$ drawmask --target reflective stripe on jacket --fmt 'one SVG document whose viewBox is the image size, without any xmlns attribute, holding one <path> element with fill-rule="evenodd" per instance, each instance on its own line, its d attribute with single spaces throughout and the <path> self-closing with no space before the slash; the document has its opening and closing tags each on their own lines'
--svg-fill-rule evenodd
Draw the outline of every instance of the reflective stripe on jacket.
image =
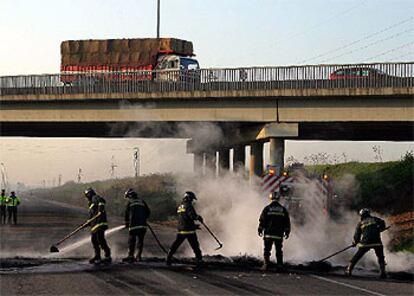
<svg viewBox="0 0 414 296">
<path fill-rule="evenodd" d="M 369 247 L 382 246 L 381 236 L 380 233 L 385 230 L 385 221 L 377 217 L 369 216 L 360 221 L 357 225 L 354 236 L 354 243 L 358 244 L 359 247 Z"/>
<path fill-rule="evenodd" d="M 278 201 L 272 201 L 269 205 L 264 208 L 260 216 L 259 221 L 259 228 L 264 231 L 264 238 L 273 239 L 283 239 L 284 234 L 289 235 L 290 233 L 290 219 L 289 214 L 286 208 L 282 206 Z"/>
<path fill-rule="evenodd" d="M 90 223 L 92 233 L 96 232 L 98 230 L 102 229 L 106 230 L 108 227 L 108 223 L 105 208 L 105 203 L 106 205 L 105 199 L 97 195 L 96 195 L 91 198 L 91 200 L 89 204 L 89 219 L 93 218 L 94 217 L 100 212 L 101 214 L 94 220 Z"/>
<path fill-rule="evenodd" d="M 20 199 L 16 196 L 10 196 L 6 198 L 6 205 L 9 207 L 15 207 L 19 205 L 20 203 Z"/>
<path fill-rule="evenodd" d="M 139 198 L 130 198 L 126 204 L 125 213 L 125 224 L 129 227 L 129 231 L 137 229 L 146 229 L 147 224 L 147 220 L 150 215 L 150 210 L 148 206 L 145 201 Z"/>
<path fill-rule="evenodd" d="M 178 222 L 178 233 L 183 234 L 189 234 L 194 233 L 197 228 L 194 222 L 194 221 L 199 219 L 200 217 L 196 212 L 191 202 L 187 201 L 183 201 L 183 203 L 177 208 Z"/>
</svg>

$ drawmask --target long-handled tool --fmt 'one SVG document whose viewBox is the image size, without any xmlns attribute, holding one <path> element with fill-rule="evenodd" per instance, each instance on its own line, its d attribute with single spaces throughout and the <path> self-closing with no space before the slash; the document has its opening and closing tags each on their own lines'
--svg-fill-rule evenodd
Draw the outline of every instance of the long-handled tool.
<svg viewBox="0 0 414 296">
<path fill-rule="evenodd" d="M 86 227 L 93 221 L 98 218 L 101 214 L 101 212 L 98 213 L 98 214 L 93 217 L 89 219 L 84 223 L 70 233 L 62 239 L 50 247 L 50 252 L 59 252 L 59 249 L 56 247 L 60 244 L 77 233 L 78 232 Z"/>
<path fill-rule="evenodd" d="M 159 246 L 165 254 L 168 254 L 168 252 L 161 243 L 153 230 L 151 226 L 147 223 L 148 228 L 156 241 Z"/>
<path fill-rule="evenodd" d="M 357 246 L 354 244 L 352 244 L 350 245 L 345 248 L 330 255 L 322 259 L 317 261 L 318 262 L 322 262 L 345 251 L 351 248 Z M 389 226 L 387 227 L 382 231 L 385 231 L 391 227 L 392 226 Z"/>
<path fill-rule="evenodd" d="M 216 241 L 219 245 L 220 246 L 215 249 L 216 250 L 218 250 L 222 248 L 223 246 L 223 245 L 213 233 L 208 227 L 205 223 L 200 221 L 201 223 L 206 229 L 210 234 Z"/>
</svg>

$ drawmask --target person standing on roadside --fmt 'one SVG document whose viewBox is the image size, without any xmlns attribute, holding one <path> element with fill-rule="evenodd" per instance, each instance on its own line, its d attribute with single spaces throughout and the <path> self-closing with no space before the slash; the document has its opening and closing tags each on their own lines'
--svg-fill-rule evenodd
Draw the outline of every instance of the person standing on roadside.
<svg viewBox="0 0 414 296">
<path fill-rule="evenodd" d="M 129 252 L 127 257 L 122 259 L 124 262 L 128 262 L 141 261 L 144 243 L 144 239 L 147 229 L 147 220 L 150 215 L 150 210 L 146 202 L 142 198 L 138 197 L 138 195 L 133 189 L 129 189 L 129 190 L 125 192 L 125 197 L 128 201 L 126 205 L 125 214 L 125 226 L 129 232 L 129 238 L 128 242 L 129 246 Z M 137 254 L 134 258 L 135 249 L 137 243 Z"/>
<path fill-rule="evenodd" d="M 0 224 L 6 224 L 6 203 L 7 197 L 4 189 L 1 190 L 0 199 Z"/>
<path fill-rule="evenodd" d="M 11 224 L 13 219 L 13 224 L 17 225 L 17 208 L 20 204 L 20 200 L 19 197 L 16 196 L 14 191 L 11 191 L 10 195 L 7 199 L 6 197 L 6 203 L 8 215 L 8 224 Z"/>
<path fill-rule="evenodd" d="M 276 251 L 277 267 L 279 268 L 283 268 L 283 239 L 289 237 L 291 228 L 289 214 L 286 208 L 279 203 L 280 197 L 280 192 L 272 192 L 269 196 L 271 203 L 263 209 L 259 219 L 258 235 L 264 239 L 264 263 L 261 270 L 268 270 L 270 262 L 271 251 L 274 243 Z"/>
</svg>

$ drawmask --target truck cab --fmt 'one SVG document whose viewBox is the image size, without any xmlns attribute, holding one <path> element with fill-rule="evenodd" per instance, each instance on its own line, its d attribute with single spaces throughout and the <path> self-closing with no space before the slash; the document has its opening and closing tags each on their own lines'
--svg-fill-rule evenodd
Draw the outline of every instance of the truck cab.
<svg viewBox="0 0 414 296">
<path fill-rule="evenodd" d="M 199 64 L 197 60 L 191 57 L 185 57 L 177 55 L 163 55 L 158 58 L 158 62 L 155 68 L 156 73 L 155 80 L 164 81 L 168 81 L 177 82 L 182 81 L 187 82 L 200 81 L 200 69 Z"/>
</svg>

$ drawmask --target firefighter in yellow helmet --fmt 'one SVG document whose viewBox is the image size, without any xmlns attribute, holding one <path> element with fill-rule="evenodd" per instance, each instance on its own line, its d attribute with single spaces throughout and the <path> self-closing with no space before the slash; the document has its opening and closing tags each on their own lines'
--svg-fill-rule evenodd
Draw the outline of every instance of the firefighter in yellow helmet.
<svg viewBox="0 0 414 296">
<path fill-rule="evenodd" d="M 263 236 L 264 242 L 264 263 L 261 270 L 267 270 L 269 266 L 272 246 L 275 244 L 277 264 L 278 268 L 283 268 L 283 239 L 289 237 L 290 233 L 290 218 L 287 209 L 279 203 L 280 197 L 280 192 L 272 192 L 269 197 L 272 202 L 264 208 L 259 219 L 258 235 Z"/>
</svg>

